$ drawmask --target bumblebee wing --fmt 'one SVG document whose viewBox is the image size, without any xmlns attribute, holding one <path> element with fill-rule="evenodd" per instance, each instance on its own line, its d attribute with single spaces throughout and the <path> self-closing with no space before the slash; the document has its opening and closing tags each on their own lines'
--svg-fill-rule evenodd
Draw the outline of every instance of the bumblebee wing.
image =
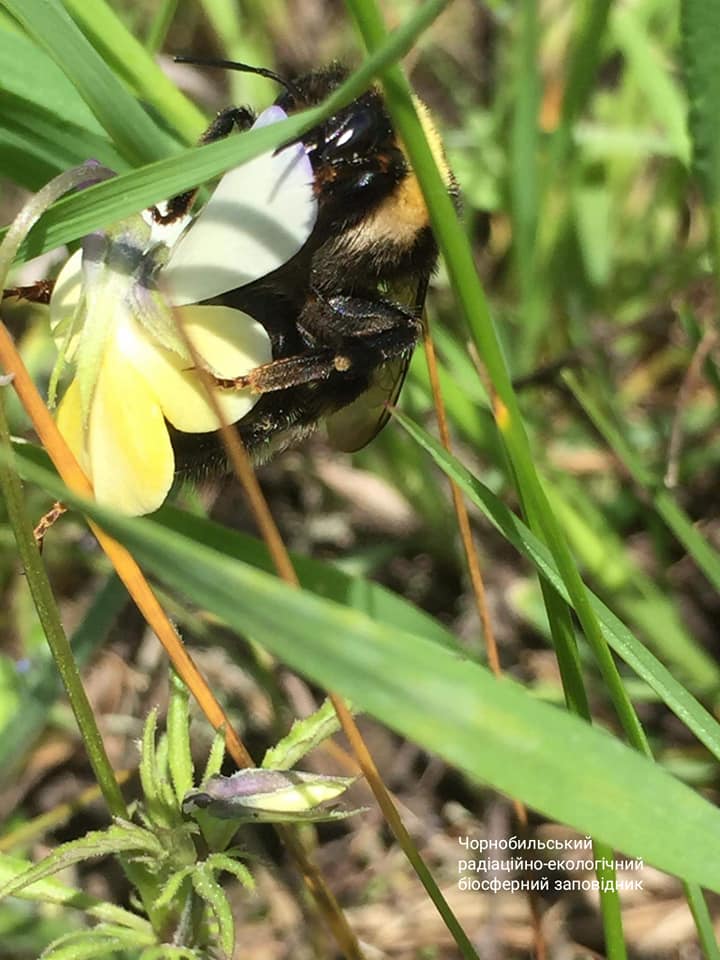
<svg viewBox="0 0 720 960">
<path fill-rule="evenodd" d="M 388 406 L 395 403 L 400 393 L 410 361 L 410 355 L 390 360 L 376 370 L 370 388 L 348 405 L 327 417 L 325 422 L 329 440 L 336 449 L 345 452 L 354 452 L 365 446 L 376 436 L 386 423 L 390 415 Z"/>
</svg>

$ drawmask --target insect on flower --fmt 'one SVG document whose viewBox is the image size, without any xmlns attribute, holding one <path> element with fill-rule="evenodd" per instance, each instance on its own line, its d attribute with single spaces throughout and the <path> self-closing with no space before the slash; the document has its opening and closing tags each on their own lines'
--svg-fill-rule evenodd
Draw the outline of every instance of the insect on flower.
<svg viewBox="0 0 720 960">
<path fill-rule="evenodd" d="M 351 453 L 369 443 L 387 421 L 421 332 L 424 300 L 439 255 L 422 192 L 378 89 L 373 87 L 305 133 L 296 144 L 247 164 L 225 177 L 204 210 L 192 220 L 186 216 L 188 193 L 169 199 L 163 215 L 131 218 L 109 231 L 86 238 L 83 251 L 63 269 L 51 301 L 51 319 L 63 356 L 76 364 L 76 375 L 59 407 L 58 423 L 92 480 L 98 499 L 128 513 L 147 513 L 162 504 L 176 474 L 194 476 L 228 465 L 200 375 L 174 323 L 173 310 L 180 311 L 199 360 L 215 384 L 226 421 L 233 424 L 255 464 L 302 440 L 324 422 L 332 446 Z M 228 67 L 261 74 L 285 88 L 255 126 L 321 104 L 349 75 L 339 63 L 289 80 L 269 70 L 226 61 L 205 61 L 206 65 Z M 206 142 L 253 126 L 254 113 L 244 107 L 223 110 L 203 136 Z M 416 100 L 419 116 L 450 197 L 457 199 L 457 186 L 426 108 Z M 206 302 L 222 295 L 223 306 Z"/>
<path fill-rule="evenodd" d="M 235 427 L 256 464 L 301 441 L 323 423 L 331 445 L 344 452 L 356 452 L 372 440 L 388 420 L 421 333 L 423 308 L 429 281 L 437 263 L 438 251 L 424 198 L 403 143 L 396 133 L 379 88 L 374 86 L 301 136 L 313 169 L 318 211 L 316 226 L 300 253 L 266 280 L 233 292 L 229 302 L 259 319 L 271 337 L 273 359 L 244 375 L 216 381 L 228 389 L 251 387 L 261 400 Z M 337 63 L 290 79 L 269 70 L 230 61 L 200 60 L 184 57 L 184 61 L 260 74 L 284 88 L 274 103 L 290 115 L 319 105 L 345 82 L 349 70 Z M 216 434 L 183 434 L 173 439 L 181 465 L 189 471 L 224 466 L 225 456 Z M 457 186 L 427 108 L 417 99 L 414 104 L 450 196 L 457 199 Z M 220 114 L 205 139 L 226 135 L 234 127 L 246 129 L 253 117 L 245 108 L 230 108 Z"/>
<path fill-rule="evenodd" d="M 227 173 L 197 217 L 184 216 L 165 225 L 147 212 L 129 218 L 107 230 L 89 235 L 62 269 L 50 299 L 51 326 L 63 360 L 74 363 L 75 374 L 60 402 L 57 415 L 58 427 L 91 480 L 97 500 L 127 514 L 145 514 L 161 506 L 175 477 L 175 458 L 168 425 L 183 433 L 206 433 L 220 426 L 176 321 L 176 311 L 199 358 L 218 378 L 240 376 L 272 359 L 271 341 L 263 326 L 245 311 L 206 301 L 259 280 L 292 259 L 310 236 L 316 217 L 312 167 L 302 143 L 257 158 Z M 259 398 L 246 389 L 217 391 L 222 416 L 231 424 L 245 416 Z M 276 122 L 286 116 L 276 105 L 262 113 L 255 126 Z"/>
</svg>

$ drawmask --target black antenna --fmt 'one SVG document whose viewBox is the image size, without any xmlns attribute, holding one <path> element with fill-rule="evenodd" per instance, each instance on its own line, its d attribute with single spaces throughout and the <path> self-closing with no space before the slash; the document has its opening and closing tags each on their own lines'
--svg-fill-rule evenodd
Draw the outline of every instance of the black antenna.
<svg viewBox="0 0 720 960">
<path fill-rule="evenodd" d="M 304 96 L 296 85 L 270 69 L 246 64 L 240 62 L 222 59 L 191 57 L 193 56 L 175 56 L 174 61 L 180 63 L 186 63 L 195 65 L 235 70 L 258 75 L 276 82 L 282 86 L 299 102 L 304 101 Z"/>
</svg>

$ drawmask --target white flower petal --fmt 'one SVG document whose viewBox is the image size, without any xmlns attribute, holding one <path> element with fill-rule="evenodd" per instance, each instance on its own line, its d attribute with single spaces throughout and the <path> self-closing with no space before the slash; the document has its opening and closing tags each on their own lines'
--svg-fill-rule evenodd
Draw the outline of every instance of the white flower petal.
<svg viewBox="0 0 720 960">
<path fill-rule="evenodd" d="M 312 232 L 317 214 L 317 203 L 314 196 L 312 167 L 302 144 L 295 144 L 275 153 L 264 154 L 232 170 L 223 177 L 207 204 L 173 249 L 161 279 L 172 303 L 180 305 L 202 301 L 245 285 L 277 269 L 299 251 Z"/>
<path fill-rule="evenodd" d="M 188 433 L 205 432 L 219 429 L 220 425 L 198 372 L 190 368 L 190 363 L 173 352 L 163 348 L 151 339 L 139 324 L 128 321 L 118 332 L 117 347 L 150 384 L 155 397 L 165 416 L 177 429 Z M 228 377 L 239 376 L 272 359 L 270 340 L 263 327 L 246 314 L 231 308 L 213 305 L 182 307 L 182 318 L 188 335 L 208 367 L 219 376 Z M 224 420 L 228 423 L 235 423 L 252 408 L 260 397 L 245 390 L 218 389 L 217 395 Z"/>
<path fill-rule="evenodd" d="M 259 114 L 252 126 L 252 129 L 262 128 L 287 118 L 286 112 L 280 107 L 276 105 L 271 105 Z"/>
</svg>

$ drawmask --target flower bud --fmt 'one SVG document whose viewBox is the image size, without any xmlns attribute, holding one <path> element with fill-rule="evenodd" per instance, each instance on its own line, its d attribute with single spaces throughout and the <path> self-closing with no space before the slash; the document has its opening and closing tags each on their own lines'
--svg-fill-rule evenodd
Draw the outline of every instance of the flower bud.
<svg viewBox="0 0 720 960">
<path fill-rule="evenodd" d="M 209 778 L 200 789 L 187 792 L 183 800 L 183 813 L 190 814 L 202 809 L 216 818 L 270 822 L 332 819 L 349 815 L 357 811 L 346 812 L 323 808 L 322 805 L 338 797 L 353 783 L 355 778 L 322 775 L 298 771 L 284 771 L 249 768 L 243 769 L 228 777 L 217 775 Z"/>
</svg>

